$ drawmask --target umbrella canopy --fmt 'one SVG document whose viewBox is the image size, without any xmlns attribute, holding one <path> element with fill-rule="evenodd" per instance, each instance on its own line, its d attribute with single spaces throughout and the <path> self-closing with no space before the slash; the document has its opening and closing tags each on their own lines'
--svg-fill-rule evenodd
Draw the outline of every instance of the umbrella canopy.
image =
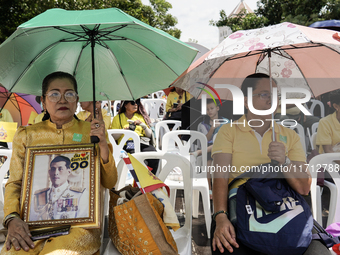
<svg viewBox="0 0 340 255">
<path fill-rule="evenodd" d="M 323 21 L 318 21 L 313 23 L 308 27 L 319 28 L 330 29 L 338 31 L 340 31 L 340 20 L 325 20 Z"/>
<path fill-rule="evenodd" d="M 0 87 L 0 106 L 1 110 L 5 109 L 9 111 L 13 119 L 13 121 L 18 123 L 18 126 L 23 125 L 27 125 L 30 115 L 32 111 L 37 113 L 41 113 L 41 107 L 39 103 L 35 100 L 36 96 L 19 93 L 11 93 L 7 91 L 4 87 Z"/>
<path fill-rule="evenodd" d="M 1 62 L 0 67 L 0 81 L 10 92 L 18 92 L 36 95 L 41 95 L 41 84 L 44 77 L 48 74 L 55 71 L 63 71 L 75 75 L 78 85 L 80 101 L 117 99 L 124 100 L 135 99 L 168 86 L 186 69 L 197 54 L 197 50 L 164 32 L 140 21 L 115 8 L 110 9 L 75 11 L 68 11 L 60 9 L 51 9 L 22 24 L 0 47 Z"/>
<path fill-rule="evenodd" d="M 173 86 L 181 87 L 188 91 L 193 95 L 197 97 L 202 93 L 199 82 L 207 84 L 213 87 L 217 84 L 228 84 L 235 85 L 240 87 L 242 82 L 245 77 L 253 73 L 265 73 L 269 75 L 269 60 L 268 55 L 271 54 L 271 75 L 276 81 L 279 87 L 298 87 L 307 89 L 315 96 L 340 88 L 339 78 L 340 78 L 339 66 L 340 60 L 340 38 L 337 32 L 323 29 L 316 29 L 285 22 L 280 24 L 262 28 L 244 31 L 238 31 L 230 35 L 220 44 L 214 49 L 207 53 L 194 63 L 174 82 Z M 232 95 L 228 89 L 215 89 L 221 98 L 232 100 Z"/>
</svg>

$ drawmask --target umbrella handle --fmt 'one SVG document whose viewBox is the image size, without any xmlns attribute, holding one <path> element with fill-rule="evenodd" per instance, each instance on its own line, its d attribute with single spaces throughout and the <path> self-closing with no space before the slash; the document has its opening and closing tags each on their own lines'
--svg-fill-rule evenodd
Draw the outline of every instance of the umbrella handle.
<svg viewBox="0 0 340 255">
<path fill-rule="evenodd" d="M 99 143 L 100 139 L 96 136 L 91 136 L 91 143 Z"/>
<path fill-rule="evenodd" d="M 279 162 L 275 160 L 271 160 L 271 164 L 274 166 L 278 166 L 279 164 Z M 92 138 L 92 137 L 91 136 L 91 138 Z"/>
</svg>

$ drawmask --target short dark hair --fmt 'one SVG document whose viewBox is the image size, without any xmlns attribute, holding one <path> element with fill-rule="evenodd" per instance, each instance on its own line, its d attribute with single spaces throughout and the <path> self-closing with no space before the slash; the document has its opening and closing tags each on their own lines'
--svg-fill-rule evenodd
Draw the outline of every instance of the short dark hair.
<svg viewBox="0 0 340 255">
<path fill-rule="evenodd" d="M 133 101 L 135 101 L 136 102 L 138 107 L 137 112 L 137 113 L 141 114 L 141 113 L 140 109 L 141 105 L 140 99 L 136 99 L 138 100 L 127 100 L 122 102 L 118 113 L 119 114 L 126 112 L 126 108 L 125 106 L 129 103 Z"/>
<path fill-rule="evenodd" d="M 241 91 L 242 91 L 244 96 L 247 97 L 248 95 L 248 87 L 252 87 L 254 91 L 255 90 L 259 80 L 262 79 L 270 79 L 270 78 L 267 74 L 261 73 L 254 73 L 252 74 L 247 76 L 244 80 L 241 86 Z"/>
<path fill-rule="evenodd" d="M 70 168 L 70 166 L 71 162 L 69 158 L 65 156 L 59 155 L 60 156 L 56 156 L 51 162 L 50 165 L 52 165 L 52 163 L 63 162 L 65 162 L 66 167 L 69 168 Z"/>
<path fill-rule="evenodd" d="M 331 104 L 332 109 L 334 109 L 335 110 L 333 106 L 334 103 L 338 105 L 340 105 L 340 89 L 337 89 L 337 90 L 330 92 L 329 97 Z"/>
</svg>

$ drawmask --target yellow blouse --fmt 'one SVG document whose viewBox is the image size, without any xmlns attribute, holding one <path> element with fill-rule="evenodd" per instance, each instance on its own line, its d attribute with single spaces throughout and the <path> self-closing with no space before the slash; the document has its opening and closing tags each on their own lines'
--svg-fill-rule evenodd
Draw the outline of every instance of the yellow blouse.
<svg viewBox="0 0 340 255">
<path fill-rule="evenodd" d="M 57 129 L 55 124 L 48 120 L 26 127 L 22 126 L 18 128 L 13 140 L 13 150 L 10 166 L 10 176 L 6 186 L 4 206 L 4 215 L 6 216 L 12 212 L 16 212 L 20 214 L 20 199 L 22 180 L 24 168 L 26 147 L 31 146 L 56 145 L 90 143 L 90 132 L 91 128 L 89 122 L 74 119 L 72 121 L 62 126 L 62 129 Z M 106 188 L 111 189 L 115 184 L 117 180 L 117 171 L 112 154 L 113 153 L 109 153 L 109 162 L 105 164 L 101 161 L 101 184 Z M 107 138 L 110 152 L 113 152 L 112 151 L 112 146 Z M 75 134 L 78 134 L 77 139 L 73 139 Z"/>
<path fill-rule="evenodd" d="M 126 114 L 122 113 L 117 115 L 113 118 L 113 120 L 111 124 L 111 129 L 123 129 L 129 127 L 128 118 L 124 115 Z M 146 124 L 146 123 L 143 116 L 142 115 L 138 113 L 134 113 L 133 117 L 129 120 L 137 121 L 135 120 L 139 120 L 142 122 Z M 145 136 L 145 132 L 143 128 L 139 125 L 136 125 L 136 129 L 134 131 L 140 136 Z M 123 136 L 122 136 L 118 139 L 118 143 L 120 143 L 121 140 Z"/>
<path fill-rule="evenodd" d="M 178 103 L 178 101 L 183 104 L 192 98 L 192 95 L 189 93 L 185 91 L 183 91 L 181 99 L 179 99 L 179 96 L 176 91 L 172 91 L 174 92 L 170 92 L 167 98 L 166 108 L 166 112 L 173 108 L 173 104 L 176 103 Z"/>
</svg>

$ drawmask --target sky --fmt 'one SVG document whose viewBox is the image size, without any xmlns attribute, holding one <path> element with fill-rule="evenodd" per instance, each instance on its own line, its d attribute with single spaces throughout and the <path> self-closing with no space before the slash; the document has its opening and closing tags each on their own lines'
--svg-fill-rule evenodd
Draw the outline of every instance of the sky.
<svg viewBox="0 0 340 255">
<path fill-rule="evenodd" d="M 178 22 L 176 27 L 180 29 L 182 32 L 180 40 L 187 42 L 191 39 L 197 40 L 197 43 L 203 45 L 210 50 L 219 44 L 219 35 L 217 27 L 209 25 L 209 20 L 213 20 L 215 21 L 219 20 L 219 13 L 223 8 L 228 16 L 231 13 L 241 0 L 166 0 L 172 4 L 172 9 L 168 12 L 177 18 Z M 243 0 L 253 10 L 257 8 L 256 4 L 257 0 Z M 143 4 L 149 4 L 149 0 L 142 0 Z"/>
</svg>

